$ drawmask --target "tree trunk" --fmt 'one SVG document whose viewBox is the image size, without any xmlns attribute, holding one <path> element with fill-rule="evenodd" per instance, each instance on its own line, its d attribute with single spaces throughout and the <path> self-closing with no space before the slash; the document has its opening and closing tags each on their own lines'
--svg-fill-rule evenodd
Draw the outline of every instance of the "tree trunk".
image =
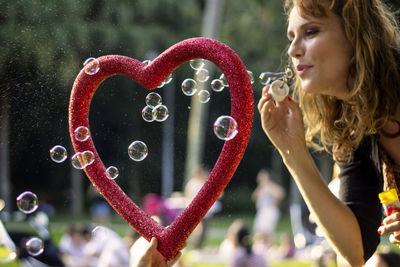
<svg viewBox="0 0 400 267">
<path fill-rule="evenodd" d="M 187 154 L 185 166 L 184 184 L 186 184 L 192 172 L 202 161 L 204 149 L 204 141 L 205 137 L 204 133 L 206 118 L 207 113 L 208 115 L 208 105 L 200 103 L 197 95 L 191 97 L 190 111 L 188 127 L 187 148 Z M 223 0 L 207 0 L 203 20 L 202 36 L 212 38 L 216 38 L 219 32 L 221 15 L 223 6 Z M 208 83 L 198 83 L 197 92 L 201 90 L 209 90 Z M 204 66 L 209 72 L 210 77 L 212 77 L 214 69 L 212 64 L 209 63 Z"/>
<path fill-rule="evenodd" d="M 71 182 L 71 190 L 70 194 L 71 198 L 71 204 L 70 208 L 72 216 L 76 218 L 77 217 L 81 216 L 83 212 L 84 203 L 83 192 L 83 185 L 82 176 L 83 170 L 79 170 L 75 169 L 71 164 L 70 168 Z M 74 150 L 71 144 L 70 148 L 70 152 L 71 150 L 72 154 Z"/>
<path fill-rule="evenodd" d="M 169 117 L 163 124 L 162 131 L 163 133 L 162 142 L 162 197 L 170 197 L 173 191 L 174 185 L 174 118 L 175 96 L 175 80 L 173 79 L 170 83 L 166 85 L 165 95 L 164 93 L 165 104 L 169 110 Z"/>
<path fill-rule="evenodd" d="M 12 207 L 11 203 L 10 184 L 10 172 L 9 149 L 9 110 L 8 95 L 6 91 L 2 99 L 0 110 L 0 197 L 5 201 L 5 205 L 4 210 L 10 212 Z"/>
</svg>

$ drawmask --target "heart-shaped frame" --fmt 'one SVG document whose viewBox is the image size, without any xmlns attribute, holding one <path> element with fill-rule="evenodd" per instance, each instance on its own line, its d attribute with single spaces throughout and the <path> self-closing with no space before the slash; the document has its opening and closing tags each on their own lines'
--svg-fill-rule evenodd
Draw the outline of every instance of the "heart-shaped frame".
<svg viewBox="0 0 400 267">
<path fill-rule="evenodd" d="M 174 45 L 161 54 L 148 65 L 129 57 L 114 55 L 104 56 L 97 59 L 100 64 L 100 70 L 95 75 L 89 75 L 83 70 L 93 67 L 93 61 L 85 66 L 77 76 L 72 89 L 69 108 L 69 127 L 71 139 L 76 152 L 93 151 L 96 160 L 84 169 L 88 177 L 96 188 L 118 213 L 148 241 L 155 236 L 158 240 L 158 249 L 162 255 L 168 259 L 172 259 L 185 245 L 186 240 L 207 212 L 223 191 L 239 165 L 247 146 L 250 135 L 253 117 L 254 101 L 252 88 L 247 71 L 242 61 L 233 50 L 226 45 L 213 39 L 199 37 L 185 40 Z M 100 84 L 109 77 L 118 74 L 127 76 L 149 90 L 154 89 L 163 81 L 178 67 L 189 60 L 198 58 L 209 60 L 222 70 L 229 84 L 231 96 L 231 115 L 238 123 L 238 134 L 231 140 L 225 142 L 220 155 L 210 175 L 197 195 L 183 212 L 166 228 L 154 220 L 131 200 L 118 185 L 115 181 L 106 177 L 106 169 L 97 152 L 91 137 L 83 143 L 74 139 L 74 130 L 80 126 L 86 126 L 89 130 L 89 109 L 92 97 Z"/>
</svg>

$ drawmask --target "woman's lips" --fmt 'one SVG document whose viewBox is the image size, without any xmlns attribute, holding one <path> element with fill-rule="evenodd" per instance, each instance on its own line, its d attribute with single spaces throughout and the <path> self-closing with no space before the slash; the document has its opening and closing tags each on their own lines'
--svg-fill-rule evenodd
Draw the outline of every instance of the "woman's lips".
<svg viewBox="0 0 400 267">
<path fill-rule="evenodd" d="M 312 69 L 312 66 L 308 65 L 298 65 L 296 68 L 298 75 L 301 76 L 305 74 L 311 67 Z"/>
</svg>

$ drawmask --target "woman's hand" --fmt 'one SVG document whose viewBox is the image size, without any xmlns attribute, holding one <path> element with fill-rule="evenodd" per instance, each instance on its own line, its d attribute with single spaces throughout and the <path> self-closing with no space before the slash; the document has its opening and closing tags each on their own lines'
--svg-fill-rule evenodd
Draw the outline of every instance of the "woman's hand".
<svg viewBox="0 0 400 267">
<path fill-rule="evenodd" d="M 382 234 L 380 235 L 386 234 L 390 234 L 389 239 L 390 243 L 396 244 L 400 246 L 400 212 L 395 212 L 388 216 L 383 220 L 382 224 L 383 225 L 378 228 L 378 233 Z"/>
<path fill-rule="evenodd" d="M 269 138 L 275 147 L 279 150 L 281 154 L 286 156 L 290 154 L 294 151 L 299 151 L 299 149 L 307 149 L 305 140 L 303 119 L 301 111 L 297 102 L 288 97 L 281 102 L 274 103 L 272 96 L 268 93 L 269 85 L 268 85 L 263 88 L 262 96 L 258 104 L 258 109 L 260 113 L 261 117 L 262 128 Z"/>
<path fill-rule="evenodd" d="M 157 239 L 153 237 L 150 243 L 142 237 L 138 240 L 137 240 L 130 250 L 131 257 L 130 264 L 131 267 L 169 267 L 174 265 L 179 259 L 181 255 L 181 252 L 178 253 L 172 261 L 168 261 L 156 250 L 158 243 Z"/>
</svg>

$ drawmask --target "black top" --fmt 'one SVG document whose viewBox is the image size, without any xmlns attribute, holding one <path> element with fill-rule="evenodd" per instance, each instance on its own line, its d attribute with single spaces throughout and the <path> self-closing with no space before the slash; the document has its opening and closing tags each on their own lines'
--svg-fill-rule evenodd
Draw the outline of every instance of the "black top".
<svg viewBox="0 0 400 267">
<path fill-rule="evenodd" d="M 364 258 L 366 262 L 375 251 L 380 241 L 380 235 L 376 232 L 382 221 L 382 206 L 380 203 L 378 195 L 382 191 L 383 180 L 381 172 L 377 142 L 376 137 L 370 136 L 365 139 L 357 150 L 355 151 L 353 161 L 349 163 L 343 163 L 337 162 L 340 168 L 340 187 L 339 198 L 352 210 L 356 217 L 360 226 L 364 251 Z"/>
</svg>

